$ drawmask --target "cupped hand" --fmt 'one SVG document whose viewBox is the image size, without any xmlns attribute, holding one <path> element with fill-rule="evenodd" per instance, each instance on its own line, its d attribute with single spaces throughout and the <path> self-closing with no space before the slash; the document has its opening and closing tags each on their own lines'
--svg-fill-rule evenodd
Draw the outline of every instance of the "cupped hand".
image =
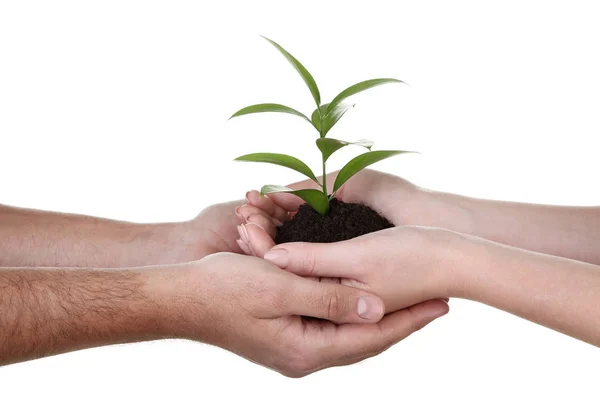
<svg viewBox="0 0 600 400">
<path fill-rule="evenodd" d="M 460 265 L 467 262 L 469 252 L 464 250 L 469 240 L 460 234 L 441 229 L 411 226 L 402 226 L 379 231 L 341 242 L 323 244 L 317 243 L 285 243 L 272 248 L 264 254 L 264 258 L 285 270 L 304 277 L 315 277 L 338 278 L 342 285 L 359 288 L 376 294 L 382 298 L 388 311 L 394 311 L 432 299 L 445 299 L 460 296 Z"/>
<path fill-rule="evenodd" d="M 433 218 L 444 219 L 442 206 L 434 204 L 437 199 L 432 198 L 427 191 L 399 177 L 373 170 L 365 169 L 354 176 L 341 187 L 335 194 L 338 199 L 345 202 L 364 204 L 372 208 L 396 225 L 429 225 Z M 246 204 L 236 208 L 236 213 L 241 222 L 248 224 L 248 228 L 251 232 L 258 227 L 262 228 L 266 234 L 259 232 L 253 232 L 254 237 L 251 246 L 244 242 L 244 236 L 240 235 L 239 245 L 246 254 L 261 256 L 275 244 L 273 240 L 276 234 L 276 227 L 291 217 L 304 202 L 296 196 L 286 193 L 279 193 L 262 196 L 254 189 L 246 194 Z M 319 188 L 313 180 L 306 180 L 287 186 L 294 189 Z M 338 172 L 333 172 L 327 176 L 328 182 L 333 182 Z"/>
<path fill-rule="evenodd" d="M 214 253 L 223 252 L 244 253 L 237 243 L 239 236 L 237 226 L 240 222 L 234 210 L 245 203 L 243 200 L 215 204 L 206 208 L 192 220 L 179 223 L 174 231 L 176 245 L 172 246 L 172 255 L 169 260 L 173 263 L 179 263 L 197 260 Z"/>
<path fill-rule="evenodd" d="M 171 335 L 206 342 L 229 350 L 241 356 L 291 377 L 299 377 L 329 367 L 354 363 L 379 353 L 447 312 L 447 305 L 441 301 L 430 301 L 383 317 L 385 310 L 381 299 L 364 290 L 340 285 L 312 281 L 283 270 L 262 259 L 226 253 L 221 253 L 207 257 L 200 261 L 163 268 L 156 282 L 162 289 L 154 292 L 162 294 L 167 310 L 167 324 Z"/>
</svg>

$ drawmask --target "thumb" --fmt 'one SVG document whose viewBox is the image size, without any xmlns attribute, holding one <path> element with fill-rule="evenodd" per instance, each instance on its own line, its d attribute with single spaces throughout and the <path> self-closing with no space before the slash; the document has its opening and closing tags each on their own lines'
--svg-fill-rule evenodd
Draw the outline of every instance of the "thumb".
<svg viewBox="0 0 600 400">
<path fill-rule="evenodd" d="M 300 276 L 309 277 L 307 276 L 346 278 L 359 279 L 361 276 L 361 265 L 362 253 L 358 244 L 357 246 L 354 240 L 331 243 L 315 243 L 295 242 L 278 245 L 272 248 L 264 254 L 264 259 L 276 265 L 281 268 Z"/>
<path fill-rule="evenodd" d="M 383 301 L 378 297 L 365 291 L 333 283 L 324 283 L 296 277 L 297 281 L 292 286 L 291 292 L 288 298 L 287 308 L 290 315 L 299 315 L 329 320 L 339 324 L 348 323 L 371 323 L 378 322 L 384 316 L 385 310 Z"/>
</svg>

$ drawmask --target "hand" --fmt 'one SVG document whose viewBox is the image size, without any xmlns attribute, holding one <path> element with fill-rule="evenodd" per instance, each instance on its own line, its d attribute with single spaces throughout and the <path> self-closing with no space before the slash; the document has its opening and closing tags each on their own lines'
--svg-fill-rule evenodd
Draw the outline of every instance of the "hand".
<svg viewBox="0 0 600 400">
<path fill-rule="evenodd" d="M 453 270 L 454 265 L 464 263 L 466 258 L 461 251 L 467 241 L 464 236 L 443 229 L 406 226 L 379 231 L 342 242 L 324 244 L 314 243 L 285 243 L 274 247 L 264 254 L 264 258 L 285 270 L 304 277 L 338 278 L 342 285 L 358 288 L 374 293 L 382 298 L 388 311 L 394 311 L 432 299 L 445 299 L 459 295 L 460 275 Z M 250 236 L 250 242 L 255 240 Z"/>
<path fill-rule="evenodd" d="M 395 225 L 415 225 L 444 226 L 443 222 L 451 218 L 463 218 L 466 222 L 467 216 L 456 210 L 452 212 L 448 211 L 440 197 L 409 182 L 396 176 L 366 169 L 360 172 L 342 186 L 336 194 L 336 198 L 345 202 L 361 203 L 369 206 L 391 221 Z M 273 239 L 276 233 L 276 227 L 293 215 L 303 201 L 297 197 L 287 193 L 270 194 L 266 196 L 261 196 L 256 190 L 246 193 L 246 204 L 236 209 L 238 216 L 242 222 L 248 223 L 248 230 L 252 231 L 258 227 L 263 228 L 268 235 L 255 235 L 251 248 L 243 243 L 239 244 L 246 253 L 261 256 L 274 245 Z M 316 183 L 311 180 L 307 180 L 289 185 L 292 189 L 317 188 Z M 328 182 L 334 182 L 337 172 L 328 175 Z"/>
<path fill-rule="evenodd" d="M 243 253 L 238 244 L 239 234 L 237 228 L 239 221 L 235 213 L 235 208 L 244 204 L 244 201 L 234 201 L 211 205 L 203 210 L 198 216 L 189 221 L 179 223 L 176 231 L 178 236 L 177 245 L 172 246 L 174 254 L 170 261 L 172 263 L 178 263 L 201 259 L 208 255 L 220 252 L 224 252 Z"/>
<path fill-rule="evenodd" d="M 152 291 L 163 298 L 159 303 L 167 305 L 165 325 L 169 335 L 202 341 L 225 348 L 241 356 L 292 377 L 298 377 L 329 367 L 354 363 L 379 353 L 447 312 L 448 308 L 444 302 L 435 300 L 387 315 L 382 319 L 384 308 L 381 300 L 365 291 L 339 285 L 316 282 L 299 277 L 258 258 L 223 253 L 207 257 L 201 261 L 160 269 L 160 274 L 154 277 L 153 284 L 158 286 Z M 340 325 L 322 319 L 348 324 Z"/>
<path fill-rule="evenodd" d="M 399 177 L 373 170 L 365 169 L 354 176 L 337 191 L 336 198 L 345 202 L 362 203 L 375 209 L 396 225 L 417 225 L 419 221 L 427 217 L 432 210 L 432 200 L 428 198 L 429 192 Z M 247 205 L 239 208 L 240 217 L 247 217 L 259 213 L 268 216 L 276 224 L 284 221 L 290 217 L 304 201 L 294 195 L 283 193 L 274 193 L 261 197 L 258 191 L 253 190 L 247 193 L 246 198 Z M 313 180 L 306 180 L 289 185 L 290 188 L 297 189 L 319 188 Z M 327 175 L 328 182 L 333 182 L 337 175 L 337 171 Z M 246 220 L 245 222 L 255 222 Z"/>
</svg>

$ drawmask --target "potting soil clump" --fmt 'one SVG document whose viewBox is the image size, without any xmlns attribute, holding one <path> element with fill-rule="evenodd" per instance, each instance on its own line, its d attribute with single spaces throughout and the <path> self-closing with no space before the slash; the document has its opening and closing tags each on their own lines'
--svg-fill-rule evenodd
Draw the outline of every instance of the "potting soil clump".
<svg viewBox="0 0 600 400">
<path fill-rule="evenodd" d="M 331 243 L 346 240 L 369 233 L 393 227 L 393 224 L 368 206 L 352 203 L 345 203 L 336 199 L 331 200 L 329 213 L 324 217 L 305 204 L 300 207 L 294 217 L 280 226 L 275 240 L 277 244 L 293 242 Z"/>
</svg>

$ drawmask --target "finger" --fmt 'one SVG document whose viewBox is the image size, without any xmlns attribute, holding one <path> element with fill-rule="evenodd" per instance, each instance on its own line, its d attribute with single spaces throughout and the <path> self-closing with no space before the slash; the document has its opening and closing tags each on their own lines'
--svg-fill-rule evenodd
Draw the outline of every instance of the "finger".
<svg viewBox="0 0 600 400">
<path fill-rule="evenodd" d="M 384 317 L 379 323 L 370 325 L 355 325 L 349 324 L 338 327 L 336 334 L 326 345 L 327 350 L 320 352 L 324 362 L 333 359 L 338 359 L 341 365 L 361 360 L 378 354 L 411 335 L 436 319 L 448 313 L 449 309 L 447 304 L 440 300 L 430 300 L 390 314 Z"/>
<path fill-rule="evenodd" d="M 257 190 L 247 192 L 246 197 L 247 203 L 252 205 L 260 209 L 266 213 L 271 217 L 277 220 L 281 221 L 285 221 L 289 219 L 289 212 L 274 202 L 267 196 L 261 196 Z"/>
<path fill-rule="evenodd" d="M 357 246 L 355 239 L 350 241 L 322 244 L 324 243 L 304 243 L 298 242 L 281 244 L 276 246 L 264 254 L 264 259 L 272 263 L 297 275 L 304 276 L 313 276 L 347 278 L 359 279 L 362 275 L 362 258 L 360 246 Z"/>
<path fill-rule="evenodd" d="M 254 249 L 253 249 L 249 240 L 249 236 L 247 226 L 247 224 L 242 224 L 237 226 L 238 233 L 240 237 L 240 241 L 244 244 L 244 251 L 249 255 L 256 256 Z M 261 229 L 263 228 L 258 228 Z"/>
<path fill-rule="evenodd" d="M 236 242 L 242 251 L 244 253 L 247 255 L 252 255 L 249 246 L 244 243 L 242 239 L 237 239 Z"/>
<path fill-rule="evenodd" d="M 277 229 L 271 221 L 271 219 L 261 214 L 253 214 L 248 217 L 248 223 L 255 224 L 259 226 L 264 230 L 265 230 L 268 235 L 273 238 L 277 235 Z"/>
<path fill-rule="evenodd" d="M 259 225 L 250 223 L 245 225 L 245 232 L 248 245 L 257 257 L 263 257 L 275 244 L 271 235 L 264 229 Z"/>
<path fill-rule="evenodd" d="M 385 321 L 381 321 L 379 325 L 386 341 L 387 341 L 388 347 L 398 342 L 407 337 L 411 334 L 425 327 L 426 325 L 449 312 L 449 307 L 447 303 L 441 300 L 436 299 L 423 302 L 401 310 L 391 313 Z"/>
<path fill-rule="evenodd" d="M 384 316 L 384 303 L 380 298 L 365 291 L 337 284 L 314 282 L 296 277 L 290 288 L 286 304 L 290 315 L 298 315 L 326 319 L 338 323 L 371 323 L 379 321 Z"/>
<path fill-rule="evenodd" d="M 297 196 L 289 193 L 272 193 L 268 195 L 272 202 L 276 204 L 279 207 L 285 210 L 289 213 L 297 211 L 299 207 L 305 203 L 305 201 Z"/>
<path fill-rule="evenodd" d="M 265 218 L 269 219 L 274 226 L 279 226 L 283 223 L 276 219 L 271 217 L 265 212 L 259 208 L 255 206 L 247 204 L 243 204 L 245 205 L 240 206 L 235 209 L 236 214 L 241 221 L 245 223 L 250 222 L 249 218 L 253 215 L 259 214 L 264 216 Z"/>
</svg>

